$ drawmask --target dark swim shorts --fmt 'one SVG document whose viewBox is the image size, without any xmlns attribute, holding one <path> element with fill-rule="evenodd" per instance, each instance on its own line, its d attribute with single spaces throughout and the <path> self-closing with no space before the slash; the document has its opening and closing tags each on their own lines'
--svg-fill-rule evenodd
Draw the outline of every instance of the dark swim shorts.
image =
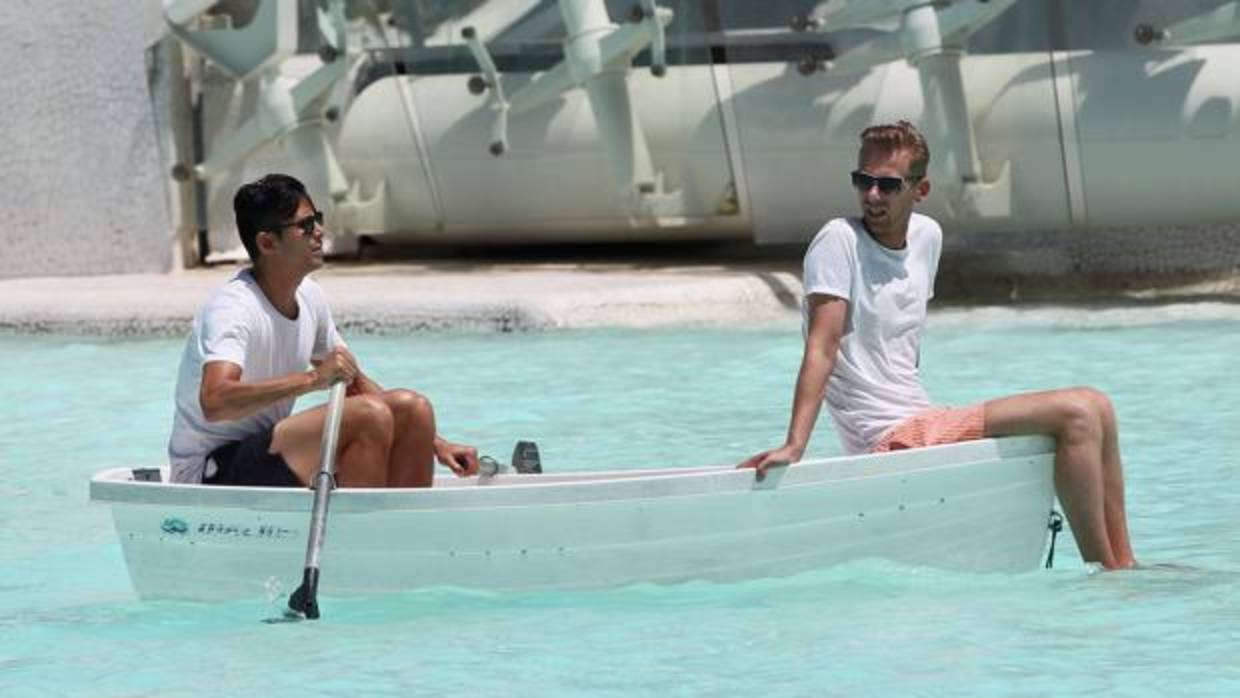
<svg viewBox="0 0 1240 698">
<path fill-rule="evenodd" d="M 217 468 L 215 474 L 203 477 L 203 484 L 269 487 L 305 487 L 280 454 L 269 452 L 273 432 L 269 429 L 237 442 L 228 443 L 212 451 L 208 458 L 208 470 L 213 460 Z"/>
</svg>

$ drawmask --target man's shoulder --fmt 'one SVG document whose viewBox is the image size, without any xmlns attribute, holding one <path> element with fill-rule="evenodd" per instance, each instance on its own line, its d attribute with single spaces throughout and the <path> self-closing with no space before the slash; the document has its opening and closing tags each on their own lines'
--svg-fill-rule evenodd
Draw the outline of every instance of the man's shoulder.
<svg viewBox="0 0 1240 698">
<path fill-rule="evenodd" d="M 857 237 L 856 227 L 851 219 L 844 217 L 838 217 L 828 221 L 820 228 L 811 241 L 810 245 L 811 249 L 828 240 L 838 241 L 850 245 L 855 244 Z"/>
<path fill-rule="evenodd" d="M 199 320 L 206 325 L 218 327 L 222 324 L 249 323 L 263 313 L 263 304 L 260 298 L 261 291 L 246 271 L 242 270 L 233 275 L 223 284 L 215 289 L 202 305 L 199 312 Z"/>
<path fill-rule="evenodd" d="M 858 219 L 852 217 L 840 216 L 827 221 L 820 230 L 818 234 L 832 234 L 855 238 L 857 234 Z"/>
<path fill-rule="evenodd" d="M 909 231 L 911 234 L 924 235 L 938 238 L 942 238 L 942 229 L 938 221 L 927 215 L 916 212 L 913 212 L 909 222 Z"/>
<path fill-rule="evenodd" d="M 214 289 L 204 304 L 204 309 L 213 309 L 227 307 L 247 306 L 256 304 L 258 299 L 255 294 L 257 287 L 249 276 L 245 269 L 236 273 L 221 285 Z"/>
</svg>

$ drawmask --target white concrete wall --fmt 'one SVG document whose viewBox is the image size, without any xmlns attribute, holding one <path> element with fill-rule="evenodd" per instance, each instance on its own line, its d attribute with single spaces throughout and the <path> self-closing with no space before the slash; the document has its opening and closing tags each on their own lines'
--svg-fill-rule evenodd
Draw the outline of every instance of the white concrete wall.
<svg viewBox="0 0 1240 698">
<path fill-rule="evenodd" d="M 152 2 L 83 3 L 72 0 L 2 0 L 0 8 L 0 277 L 67 275 L 169 271 L 173 262 L 173 239 L 147 84 L 145 51 L 162 30 Z"/>
</svg>

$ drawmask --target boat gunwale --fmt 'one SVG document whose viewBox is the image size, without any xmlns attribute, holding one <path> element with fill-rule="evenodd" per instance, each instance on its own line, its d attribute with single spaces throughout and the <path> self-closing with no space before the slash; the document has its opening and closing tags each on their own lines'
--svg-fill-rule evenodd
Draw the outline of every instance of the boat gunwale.
<svg viewBox="0 0 1240 698">
<path fill-rule="evenodd" d="M 434 488 L 347 488 L 336 491 L 332 501 L 333 511 L 343 513 L 374 513 L 390 511 L 429 512 L 433 511 L 525 507 L 731 493 L 839 483 L 851 480 L 910 475 L 919 471 L 971 466 L 977 463 L 1053 454 L 1054 440 L 1040 435 L 989 439 L 880 454 L 836 456 L 803 461 L 788 467 L 773 469 L 762 482 L 730 465 L 632 470 L 584 471 L 546 475 L 504 474 L 495 479 L 439 477 Z M 90 500 L 124 506 L 206 506 L 216 508 L 270 511 L 307 511 L 313 497 L 311 489 L 226 486 L 137 481 L 123 476 L 133 468 L 113 468 L 99 472 L 90 480 Z M 959 457 L 944 459 L 944 453 L 949 450 Z"/>
</svg>

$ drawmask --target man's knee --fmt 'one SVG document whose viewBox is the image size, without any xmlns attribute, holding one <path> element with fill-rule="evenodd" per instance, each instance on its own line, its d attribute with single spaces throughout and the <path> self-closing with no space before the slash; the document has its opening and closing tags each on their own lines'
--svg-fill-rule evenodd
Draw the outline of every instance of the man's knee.
<svg viewBox="0 0 1240 698">
<path fill-rule="evenodd" d="M 390 440 L 394 427 L 394 420 L 392 411 L 383 399 L 372 395 L 363 395 L 347 399 L 342 427 L 351 435 Z"/>
<path fill-rule="evenodd" d="M 1077 389 L 1082 392 L 1084 399 L 1088 400 L 1094 407 L 1096 411 L 1103 420 L 1114 420 L 1114 406 L 1108 395 L 1092 387 L 1085 386 Z"/>
<path fill-rule="evenodd" d="M 1101 437 L 1104 420 L 1110 409 L 1110 402 L 1103 393 L 1088 387 L 1078 387 L 1059 391 L 1055 395 L 1056 411 L 1060 417 L 1061 435 L 1073 441 L 1097 439 Z"/>
<path fill-rule="evenodd" d="M 384 395 L 384 401 L 390 408 L 396 422 L 404 424 L 410 422 L 423 423 L 433 420 L 434 415 L 432 403 L 424 396 L 414 391 L 405 389 L 388 390 Z"/>
</svg>

